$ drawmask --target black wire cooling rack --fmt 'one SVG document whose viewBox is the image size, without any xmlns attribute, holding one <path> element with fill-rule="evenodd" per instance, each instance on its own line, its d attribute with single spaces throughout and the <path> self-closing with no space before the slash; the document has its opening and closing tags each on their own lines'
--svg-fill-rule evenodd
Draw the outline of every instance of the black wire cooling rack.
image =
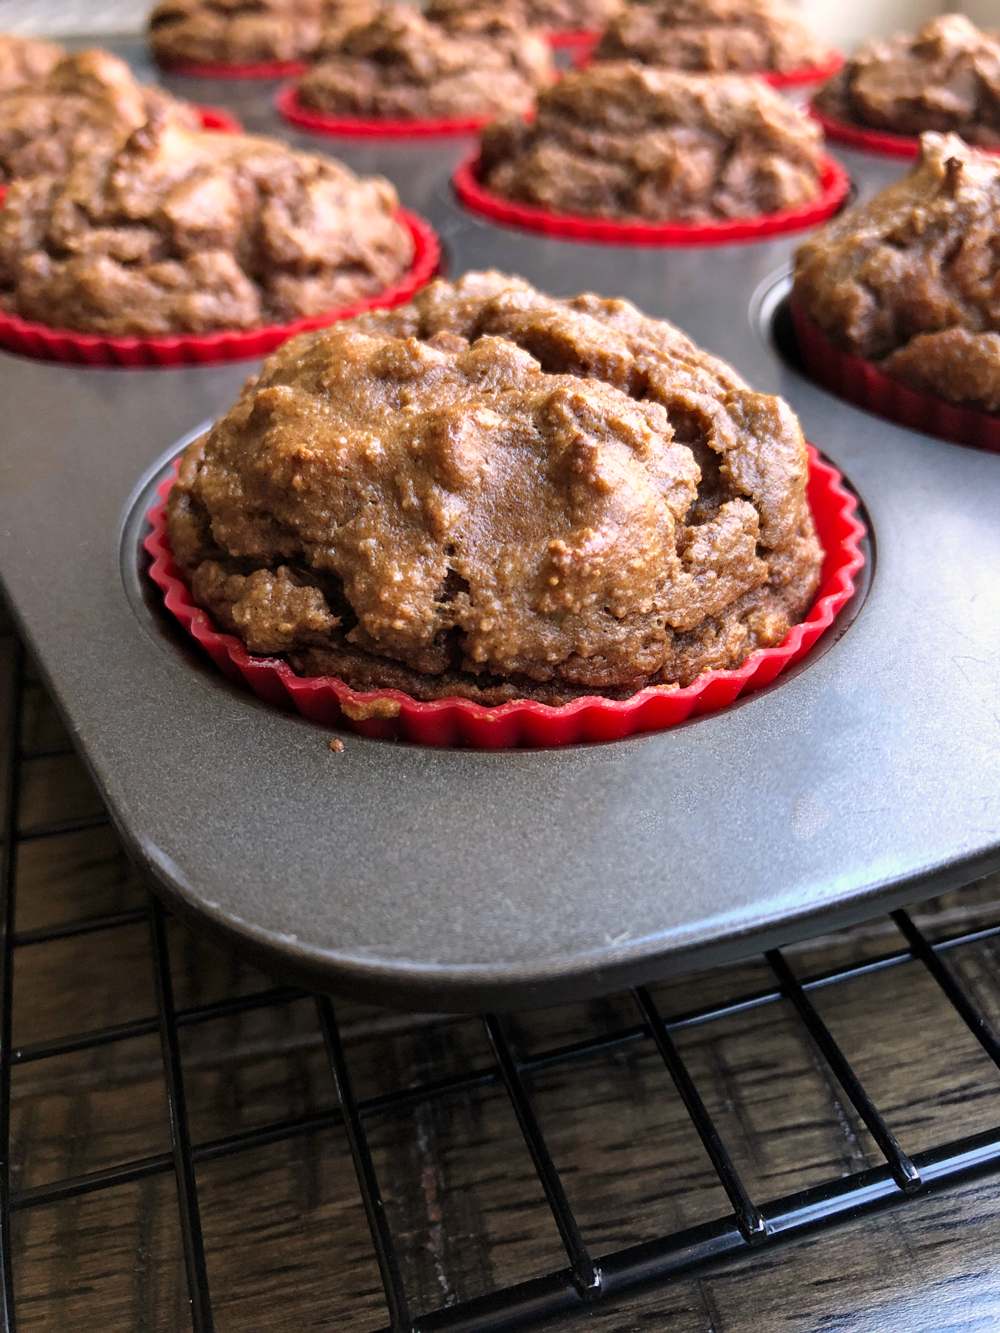
<svg viewBox="0 0 1000 1333">
<path fill-rule="evenodd" d="M 214 1316 L 199 1207 L 199 1170 L 212 1162 L 342 1126 L 354 1165 L 384 1291 L 389 1331 L 522 1329 L 544 1319 L 697 1269 L 717 1259 L 766 1248 L 1000 1167 L 1000 1128 L 906 1154 L 813 1001 L 818 991 L 914 962 L 926 972 L 995 1066 L 1000 1066 L 1000 1042 L 946 958 L 950 950 L 996 937 L 1000 925 L 929 939 L 906 911 L 891 914 L 906 946 L 800 978 L 780 950 L 767 953 L 768 986 L 667 1018 L 649 989 L 632 991 L 634 1022 L 521 1057 L 511 1036 L 512 1020 L 496 1014 L 482 1017 L 493 1063 L 376 1096 L 358 1098 L 335 1002 L 323 996 L 312 997 L 338 1104 L 210 1141 L 194 1142 L 186 1105 L 181 1031 L 229 1016 L 303 1002 L 304 991 L 277 986 L 197 1006 L 175 1005 L 167 913 L 154 897 L 145 907 L 18 933 L 14 923 L 18 852 L 28 842 L 65 835 L 107 821 L 101 814 L 20 828 L 19 813 L 23 766 L 31 760 L 71 753 L 64 745 L 30 749 L 21 742 L 25 670 L 23 648 L 8 634 L 14 664 L 2 704 L 7 727 L 3 797 L 5 839 L 0 864 L 2 1001 L 0 1024 L 0 1245 L 2 1249 L 3 1328 L 13 1330 L 17 1323 L 11 1244 L 11 1214 L 109 1190 L 156 1175 L 174 1176 L 192 1328 L 198 1333 L 214 1329 Z M 565 1263 L 555 1271 L 430 1311 L 414 1311 L 373 1155 L 369 1127 L 380 1118 L 489 1086 L 505 1090 L 565 1252 Z M 713 1219 L 595 1257 L 588 1246 L 535 1107 L 530 1080 L 546 1071 L 575 1068 L 596 1055 L 641 1047 L 658 1052 L 725 1193 L 730 1207 Z M 753 1199 L 675 1039 L 682 1031 L 781 1002 L 790 1006 L 817 1051 L 826 1078 L 835 1080 L 880 1152 L 883 1164 L 828 1178 L 800 1192 L 764 1201 Z M 158 1033 L 169 1113 L 170 1151 L 40 1185 L 11 1189 L 11 1072 L 20 1066 Z M 13 974 L 16 956 L 25 946 L 134 927 L 148 921 L 157 1015 L 31 1044 L 12 1046 Z"/>
</svg>

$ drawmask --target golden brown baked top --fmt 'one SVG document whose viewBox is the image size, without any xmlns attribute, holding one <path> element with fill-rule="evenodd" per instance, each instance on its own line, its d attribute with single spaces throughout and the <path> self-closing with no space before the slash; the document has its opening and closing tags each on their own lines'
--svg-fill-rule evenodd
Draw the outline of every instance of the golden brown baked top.
<svg viewBox="0 0 1000 1333">
<path fill-rule="evenodd" d="M 915 388 L 990 411 L 1000 411 L 1000 159 L 975 151 L 955 135 L 924 134 L 920 159 L 911 172 L 860 207 L 838 216 L 797 251 L 793 295 L 817 326 L 842 350 L 877 363 L 883 371 Z"/>
<path fill-rule="evenodd" d="M 296 60 L 314 51 L 320 38 L 323 0 L 161 0 L 149 15 L 149 40 L 156 56 L 164 61 L 199 61 L 229 63 L 278 62 Z"/>
<path fill-rule="evenodd" d="M 65 54 L 64 48 L 58 44 L 38 39 L 0 32 L 0 95 L 27 84 L 37 85 L 38 81 L 45 78 Z"/>
<path fill-rule="evenodd" d="M 612 17 L 622 9 L 622 0 L 431 0 L 425 9 L 426 16 L 437 22 L 451 22 L 463 18 L 472 18 L 484 11 L 498 12 L 525 26 L 553 31 L 600 31 Z"/>
<path fill-rule="evenodd" d="M 225 328 L 244 328 L 319 314 L 376 294 L 399 281 L 412 262 L 413 238 L 396 216 L 398 201 L 394 188 L 382 178 L 361 179 L 326 156 L 296 152 L 277 140 L 189 130 L 168 112 L 159 112 L 115 150 L 75 159 L 66 177 L 46 176 L 12 186 L 0 218 L 0 304 L 25 318 L 61 328 L 105 334 L 203 333 Z"/>
<path fill-rule="evenodd" d="M 582 691 L 632 692 L 649 683 L 686 683 L 708 667 L 735 667 L 756 647 L 778 642 L 811 602 L 822 561 L 806 499 L 807 458 L 799 424 L 782 400 L 750 391 L 728 366 L 700 350 L 672 325 L 646 317 L 627 302 L 586 295 L 570 300 L 548 298 L 520 280 L 489 271 L 429 286 L 408 307 L 371 314 L 285 344 L 208 435 L 190 448 L 169 504 L 170 541 L 197 599 L 255 652 L 284 652 L 306 674 L 334 672 L 361 688 L 392 684 L 424 699 L 459 693 L 491 703 L 526 695 L 558 702 Z"/>
<path fill-rule="evenodd" d="M 622 62 L 607 62 L 570 73 L 539 97 L 537 116 L 530 122 L 511 116 L 486 128 L 482 135 L 481 172 L 484 183 L 501 195 L 559 212 L 598 216 L 691 221 L 750 216 L 799 205 L 817 197 L 821 188 L 821 134 L 817 125 L 759 79 L 738 76 L 694 75 Z"/>
<path fill-rule="evenodd" d="M 651 0 L 628 5 L 609 25 L 595 52 L 595 59 L 632 59 L 651 65 L 703 72 L 750 71 L 788 71 L 817 64 L 829 53 L 795 12 L 779 0 Z"/>
<path fill-rule="evenodd" d="M 833 116 L 863 126 L 911 136 L 927 131 L 956 132 L 969 142 L 986 147 L 1000 147 L 1000 39 L 979 31 L 968 19 L 958 14 L 947 14 L 927 24 L 915 37 L 904 34 L 864 44 L 846 65 L 817 95 L 817 104 Z"/>
<path fill-rule="evenodd" d="M 0 184 L 43 174 L 63 174 L 76 156 L 110 151 L 156 111 L 165 111 L 195 129 L 201 122 L 196 109 L 176 100 L 162 89 L 140 85 L 124 62 L 104 50 L 94 49 L 67 56 L 60 60 L 44 78 L 0 96 Z"/>
<path fill-rule="evenodd" d="M 452 29 L 431 22 L 405 4 L 383 6 L 370 23 L 349 29 L 338 49 L 328 55 L 305 75 L 299 85 L 300 102 L 313 109 L 337 115 L 392 119 L 455 118 L 488 116 L 508 111 L 527 112 L 537 91 L 555 78 L 551 55 L 545 40 L 508 19 L 498 19 L 486 34 L 464 24 Z"/>
</svg>

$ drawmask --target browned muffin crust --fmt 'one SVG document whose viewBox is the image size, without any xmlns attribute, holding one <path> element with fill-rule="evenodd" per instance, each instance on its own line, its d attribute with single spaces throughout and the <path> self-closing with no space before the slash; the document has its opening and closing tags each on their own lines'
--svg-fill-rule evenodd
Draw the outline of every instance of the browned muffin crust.
<svg viewBox="0 0 1000 1333">
<path fill-rule="evenodd" d="M 304 674 L 336 674 L 357 688 L 399 687 L 420 700 L 459 695 L 493 704 L 521 696 L 557 703 L 593 691 L 624 697 L 647 685 L 685 685 L 709 667 L 734 668 L 755 648 L 777 643 L 808 608 L 817 586 L 822 559 L 806 498 L 807 456 L 799 424 L 782 400 L 750 391 L 728 366 L 698 349 L 672 325 L 645 317 L 627 302 L 586 295 L 570 300 L 548 298 L 520 280 L 491 272 L 431 284 L 406 308 L 376 313 L 291 341 L 271 357 L 228 414 L 188 450 L 168 507 L 172 548 L 197 601 L 254 653 L 283 654 Z"/>
<path fill-rule="evenodd" d="M 154 113 L 166 113 L 195 129 L 201 125 L 200 114 L 192 107 L 178 101 L 161 89 L 140 85 L 124 62 L 103 50 L 93 49 L 62 58 L 44 79 L 0 96 L 0 184 L 39 176 L 65 174 L 74 158 L 110 152 Z"/>
<path fill-rule="evenodd" d="M 314 51 L 320 39 L 323 0 L 162 0 L 151 12 L 149 20 L 149 39 L 156 58 L 167 64 L 178 61 L 233 63 L 276 62 L 296 60 Z"/>
<path fill-rule="evenodd" d="M 805 204 L 821 192 L 822 137 L 817 125 L 759 79 L 685 74 L 624 62 L 596 64 L 569 74 L 539 97 L 537 116 L 530 122 L 511 116 L 486 128 L 481 137 L 481 175 L 485 184 L 498 194 L 557 212 L 602 217 L 693 221 L 751 216 Z"/>
<path fill-rule="evenodd" d="M 958 14 L 947 14 L 927 24 L 915 37 L 905 34 L 864 44 L 817 96 L 817 105 L 834 117 L 862 126 L 912 136 L 927 131 L 956 132 L 968 142 L 984 147 L 1000 147 L 1000 39 L 979 31 L 968 19 Z"/>
<path fill-rule="evenodd" d="M 408 6 L 396 4 L 383 7 L 369 24 L 350 28 L 339 47 L 306 74 L 299 84 L 299 98 L 305 106 L 329 114 L 391 119 L 460 118 L 528 111 L 537 91 L 553 81 L 555 73 L 549 48 L 542 38 L 508 19 L 495 19 L 488 32 L 477 31 L 475 24 L 452 29 L 431 22 Z"/>
<path fill-rule="evenodd" d="M 0 32 L 0 95 L 29 84 L 34 85 L 47 77 L 66 53 L 62 45 L 38 39 Z"/>
<path fill-rule="evenodd" d="M 955 135 L 924 134 L 920 159 L 911 172 L 860 207 L 837 217 L 797 251 L 793 296 L 817 326 L 842 350 L 878 364 L 880 370 L 916 389 L 992 412 L 1000 411 L 1000 231 L 1000 158 L 974 151 Z"/>
<path fill-rule="evenodd" d="M 294 151 L 279 141 L 256 137 L 191 131 L 166 112 L 156 114 L 116 151 L 76 159 L 65 178 L 46 176 L 12 186 L 0 218 L 0 305 L 29 320 L 83 332 L 150 335 L 240 329 L 324 313 L 379 293 L 400 280 L 413 260 L 413 238 L 398 218 L 396 190 L 382 178 L 360 179 L 333 159 Z"/>
<path fill-rule="evenodd" d="M 434 21 L 448 24 L 464 19 L 475 19 L 477 15 L 485 11 L 500 12 L 523 26 L 554 31 L 600 31 L 622 8 L 622 0 L 431 0 L 425 9 L 426 16 Z"/>
<path fill-rule="evenodd" d="M 311 58 L 318 60 L 338 51 L 348 31 L 352 28 L 370 23 L 382 7 L 384 0 L 324 0 L 319 43 Z"/>
<path fill-rule="evenodd" d="M 593 56 L 598 60 L 633 59 L 645 64 L 691 71 L 712 72 L 788 71 L 817 64 L 829 53 L 792 9 L 778 0 L 652 0 L 629 5 L 609 25 Z"/>
</svg>

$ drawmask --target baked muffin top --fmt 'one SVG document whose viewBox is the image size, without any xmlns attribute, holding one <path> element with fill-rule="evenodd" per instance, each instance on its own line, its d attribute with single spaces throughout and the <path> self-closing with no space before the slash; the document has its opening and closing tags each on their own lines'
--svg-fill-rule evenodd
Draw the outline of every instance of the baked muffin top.
<svg viewBox="0 0 1000 1333">
<path fill-rule="evenodd" d="M 622 7 L 623 0 L 431 0 L 425 10 L 427 17 L 437 22 L 449 22 L 463 16 L 473 16 L 483 10 L 499 11 L 525 26 L 553 31 L 600 31 Z"/>
<path fill-rule="evenodd" d="M 862 126 L 912 136 L 928 131 L 956 132 L 969 142 L 984 147 L 1000 147 L 1000 38 L 980 32 L 965 16 L 949 13 L 927 24 L 915 37 L 904 34 L 864 44 L 838 74 L 816 95 L 817 106 L 835 117 Z"/>
<path fill-rule="evenodd" d="M 309 108 L 335 115 L 393 119 L 486 117 L 507 111 L 526 112 L 532 105 L 536 92 L 555 78 L 551 54 L 545 40 L 508 19 L 498 18 L 486 33 L 463 25 L 453 29 L 431 22 L 408 6 L 396 4 L 382 7 L 370 23 L 349 29 L 337 51 L 328 55 L 305 75 L 298 86 L 300 101 Z"/>
<path fill-rule="evenodd" d="M 150 14 L 148 27 L 150 43 L 156 56 L 165 63 L 179 61 L 232 63 L 279 62 L 296 60 L 314 51 L 320 38 L 323 0 L 160 0 Z"/>
<path fill-rule="evenodd" d="M 481 146 L 481 179 L 494 192 L 556 212 L 593 216 L 693 221 L 752 216 L 802 204 L 817 197 L 821 191 L 822 137 L 817 125 L 759 79 L 738 76 L 689 74 L 623 62 L 607 62 L 572 72 L 539 96 L 537 116 L 529 122 L 510 116 L 483 130 Z"/>
<path fill-rule="evenodd" d="M 383 0 L 324 0 L 321 17 L 321 30 L 318 45 L 312 55 L 314 59 L 321 59 L 338 51 L 346 34 L 351 28 L 369 23 L 382 6 Z"/>
<path fill-rule="evenodd" d="M 1000 264 L 1000 157 L 977 152 L 956 136 L 927 133 L 921 139 L 921 157 L 911 172 L 864 204 L 836 218 L 797 251 L 793 297 L 834 344 L 846 352 L 878 363 L 883 371 L 916 389 L 993 412 L 1000 411 L 1000 304 L 998 300 L 998 268 Z"/>
<path fill-rule="evenodd" d="M 490 271 L 428 286 L 409 306 L 365 316 L 285 343 L 211 431 L 188 450 L 168 507 L 173 552 L 198 601 L 254 652 L 285 653 L 300 672 L 339 675 L 357 688 L 399 687 L 421 699 L 460 694 L 489 704 L 524 696 L 557 703 L 594 690 L 624 697 L 647 684 L 687 683 L 708 667 L 736 667 L 756 647 L 777 643 L 807 609 L 816 588 L 822 559 L 806 498 L 807 458 L 799 424 L 782 400 L 752 392 L 733 371 L 666 322 L 647 318 L 628 302 L 585 295 L 569 300 L 546 297 L 521 280 Z"/>
<path fill-rule="evenodd" d="M 196 109 L 171 97 L 165 90 L 139 84 L 125 63 L 104 50 L 93 49 L 66 56 L 55 65 L 46 77 L 0 96 L 0 184 L 43 174 L 65 174 L 75 156 L 110 151 L 155 112 L 168 112 L 179 121 L 197 129 L 202 122 Z"/>
<path fill-rule="evenodd" d="M 35 84 L 46 77 L 65 54 L 65 49 L 58 44 L 38 39 L 0 32 L 0 95 L 27 84 Z"/>
<path fill-rule="evenodd" d="M 618 17 L 611 20 L 593 56 L 597 60 L 633 59 L 647 64 L 692 71 L 715 72 L 788 71 L 817 64 L 830 53 L 795 12 L 779 0 L 652 0 L 628 5 Z"/>
<path fill-rule="evenodd" d="M 396 216 L 398 203 L 394 188 L 382 178 L 360 179 L 330 157 L 297 152 L 275 139 L 192 131 L 161 110 L 114 151 L 77 158 L 65 177 L 46 176 L 12 185 L 0 217 L 0 305 L 26 319 L 62 328 L 108 335 L 194 333 L 283 322 L 324 313 L 378 293 L 399 281 L 413 261 L 413 237 Z"/>
</svg>

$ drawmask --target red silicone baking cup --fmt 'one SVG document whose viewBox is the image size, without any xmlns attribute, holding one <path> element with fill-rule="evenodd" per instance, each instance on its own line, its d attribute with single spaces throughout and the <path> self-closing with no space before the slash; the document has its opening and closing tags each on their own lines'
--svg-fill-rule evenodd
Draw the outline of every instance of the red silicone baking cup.
<svg viewBox="0 0 1000 1333">
<path fill-rule="evenodd" d="M 827 140 L 877 155 L 911 159 L 915 159 L 920 153 L 920 136 L 906 136 L 867 128 L 836 118 L 820 108 L 814 100 L 809 107 L 810 114 L 821 125 Z M 1000 148 L 978 148 L 977 151 L 1000 155 Z"/>
<path fill-rule="evenodd" d="M 564 49 L 580 51 L 586 56 L 590 54 L 601 38 L 602 34 L 600 30 L 568 29 L 561 30 L 549 30 L 545 32 L 546 39 L 554 49 Z"/>
<path fill-rule="evenodd" d="M 820 198 L 808 204 L 751 218 L 696 224 L 599 219 L 570 214 L 555 214 L 539 207 L 509 200 L 485 188 L 479 177 L 479 156 L 477 151 L 457 167 L 451 180 L 458 198 L 470 211 L 504 225 L 567 240 L 618 245 L 704 246 L 758 241 L 779 234 L 816 227 L 834 215 L 845 202 L 851 186 L 850 176 L 840 164 L 825 155 L 822 162 Z"/>
<path fill-rule="evenodd" d="M 206 335 L 140 337 L 88 335 L 57 329 L 0 311 L 0 347 L 36 359 L 80 365 L 127 368 L 168 367 L 256 359 L 267 355 L 289 338 L 377 308 L 386 308 L 406 303 L 435 276 L 440 260 L 440 245 L 434 230 L 422 219 L 402 209 L 396 214 L 410 232 L 415 246 L 414 259 L 407 277 L 398 285 L 349 307 L 282 325 L 265 326 L 248 330 L 222 331 Z"/>
<path fill-rule="evenodd" d="M 242 126 L 239 120 L 226 111 L 216 108 L 200 106 L 196 108 L 200 114 L 204 130 L 235 134 L 242 133 Z M 0 206 L 2 206 L 7 193 L 7 186 L 0 184 Z"/>
<path fill-rule="evenodd" d="M 307 108 L 299 101 L 297 85 L 293 83 L 279 89 L 274 103 L 285 121 L 316 134 L 370 138 L 427 138 L 478 134 L 485 126 L 496 119 L 496 113 L 477 118 L 412 120 L 351 117 L 320 112 Z"/>
<path fill-rule="evenodd" d="M 833 621 L 854 592 L 854 578 L 865 562 L 860 544 L 866 530 L 857 517 L 857 500 L 844 486 L 842 476 L 810 444 L 808 494 L 825 556 L 819 593 L 806 619 L 792 629 L 778 647 L 756 650 L 738 670 L 705 672 L 686 688 L 648 687 L 624 702 L 592 696 L 558 707 L 520 700 L 490 708 L 461 698 L 422 703 L 395 689 L 359 693 L 335 677 L 298 677 L 282 659 L 251 655 L 236 636 L 220 632 L 193 599 L 175 563 L 167 534 L 166 499 L 175 479 L 170 475 L 158 488 L 159 498 L 146 517 L 153 528 L 144 545 L 152 560 L 150 576 L 164 594 L 165 605 L 226 675 L 249 686 L 259 697 L 327 727 L 345 725 L 365 735 L 437 746 L 464 746 L 483 749 L 540 748 L 614 740 L 641 733 L 664 730 L 693 717 L 714 712 L 731 704 L 737 697 L 772 683 L 784 669 L 801 659 Z M 351 719 L 350 710 L 372 706 L 391 716 Z"/>
<path fill-rule="evenodd" d="M 800 87 L 820 83 L 824 83 L 838 73 L 845 63 L 845 56 L 839 51 L 831 49 L 829 55 L 822 61 L 814 65 L 804 66 L 787 71 L 745 71 L 733 70 L 728 73 L 741 74 L 759 77 L 776 89 Z M 586 68 L 592 62 L 593 46 L 583 49 L 574 59 L 573 64 L 578 69 Z M 676 71 L 696 73 L 699 71 Z"/>
<path fill-rule="evenodd" d="M 884 374 L 872 363 L 844 352 L 837 348 L 814 323 L 799 304 L 791 300 L 790 307 L 799 349 L 810 376 L 824 388 L 866 410 L 911 429 L 957 443 L 1000 452 L 1000 416 L 950 403 L 935 396 L 917 391 Z"/>
<path fill-rule="evenodd" d="M 291 78 L 300 76 L 310 67 L 304 60 L 232 63 L 208 61 L 171 60 L 157 56 L 155 60 L 161 69 L 168 73 L 185 77 L 242 80 Z"/>
</svg>

